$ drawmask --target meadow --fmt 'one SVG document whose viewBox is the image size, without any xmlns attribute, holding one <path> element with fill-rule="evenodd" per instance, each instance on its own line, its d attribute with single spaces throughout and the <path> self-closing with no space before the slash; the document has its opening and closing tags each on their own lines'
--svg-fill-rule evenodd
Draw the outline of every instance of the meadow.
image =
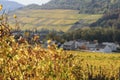
<svg viewBox="0 0 120 80">
<path fill-rule="evenodd" d="M 51 30 L 53 29 L 58 31 L 61 30 L 65 32 L 69 30 L 73 25 L 75 23 L 79 21 L 79 20 L 83 20 L 84 22 L 84 24 L 89 24 L 96 21 L 97 20 L 103 15 L 99 14 L 79 14 L 79 11 L 75 10 L 19 10 L 15 12 L 10 14 L 10 16 L 14 14 L 16 14 L 18 17 L 18 21 L 20 24 L 22 30 L 28 29 L 32 29 L 35 28 L 39 30 L 43 29 L 42 28 Z M 15 24 L 15 20 L 11 17 L 9 17 L 10 22 L 11 26 L 14 26 Z"/>
</svg>

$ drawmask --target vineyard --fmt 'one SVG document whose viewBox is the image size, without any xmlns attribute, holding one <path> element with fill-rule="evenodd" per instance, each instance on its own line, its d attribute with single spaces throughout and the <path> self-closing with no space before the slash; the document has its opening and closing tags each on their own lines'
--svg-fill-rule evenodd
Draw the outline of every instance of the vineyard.
<svg viewBox="0 0 120 80">
<path fill-rule="evenodd" d="M 120 78 L 120 54 L 108 54 L 98 53 L 86 52 L 64 51 L 61 49 L 57 49 L 55 45 L 49 45 L 47 50 L 40 47 L 40 45 L 36 45 L 32 46 L 26 43 L 20 44 L 16 43 L 12 36 L 3 36 L 0 40 L 0 80 L 119 80 Z M 47 42 L 50 43 L 50 41 Z"/>
<path fill-rule="evenodd" d="M 61 49 L 58 49 L 53 43 L 51 46 L 51 40 L 48 40 L 48 47 L 47 49 L 43 49 L 40 44 L 31 45 L 26 41 L 22 41 L 22 43 L 19 43 L 15 41 L 14 36 L 10 34 L 11 30 L 9 28 L 9 24 L 5 21 L 4 17 L 2 17 L 0 21 L 0 80 L 120 80 L 120 54 L 109 54 L 99 53 L 85 52 L 69 51 L 65 51 Z M 18 17 L 14 15 L 14 18 Z M 34 41 L 37 38 L 33 38 Z M 5 15 L 0 15 L 3 16 L 4 16 Z"/>
<path fill-rule="evenodd" d="M 80 12 L 76 10 L 20 10 L 18 11 L 17 11 L 13 13 L 9 14 L 11 15 L 15 14 L 18 15 L 18 20 L 22 27 L 21 29 L 23 30 L 27 29 L 31 29 L 35 28 L 39 30 L 43 29 L 42 28 L 51 30 L 54 29 L 58 31 L 61 30 L 65 32 L 70 29 L 73 25 L 75 23 L 80 20 L 83 20 L 84 22 L 84 24 L 86 24 L 94 22 L 102 16 L 99 14 L 93 14 L 95 15 L 89 14 L 77 14 Z M 13 27 L 15 23 L 15 22 L 13 18 L 11 17 L 9 17 L 10 23 Z"/>
</svg>

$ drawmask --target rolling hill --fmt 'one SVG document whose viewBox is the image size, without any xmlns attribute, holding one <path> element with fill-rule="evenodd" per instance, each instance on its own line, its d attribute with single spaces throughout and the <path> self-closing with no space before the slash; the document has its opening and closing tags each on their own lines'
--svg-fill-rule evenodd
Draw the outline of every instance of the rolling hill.
<svg viewBox="0 0 120 80">
<path fill-rule="evenodd" d="M 120 2 L 120 0 L 51 0 L 51 1 L 41 6 L 36 4 L 32 4 L 19 9 L 12 13 L 11 14 L 11 15 L 15 14 L 17 15 L 19 19 L 18 20 L 21 25 L 23 30 L 27 29 L 31 29 L 36 28 L 39 30 L 44 28 L 45 29 L 52 29 L 66 31 L 71 30 L 75 30 L 80 28 L 92 26 L 92 27 L 97 25 L 98 26 L 102 26 L 102 27 L 106 26 L 110 27 L 112 23 L 116 22 L 115 19 L 111 21 L 111 16 L 113 17 L 115 16 L 113 12 L 112 14 L 111 12 L 115 9 L 119 9 L 120 6 L 118 5 Z M 11 18 L 10 17 L 11 24 L 12 24 L 13 26 L 15 21 Z M 115 25 L 119 26 L 119 22 L 117 19 L 117 23 Z M 111 13 L 111 14 L 109 16 L 105 16 L 109 13 Z M 101 13 L 102 13 L 106 14 L 103 16 L 103 18 Z M 119 13 L 118 16 L 116 16 L 118 19 Z M 99 13 L 101 14 L 98 14 Z M 100 18 L 102 19 L 99 19 Z"/>
<path fill-rule="evenodd" d="M 24 9 L 25 10 L 21 9 L 23 10 L 18 10 L 10 14 L 9 20 L 11 25 L 11 26 L 15 26 L 15 19 L 12 18 L 13 14 L 16 14 L 18 17 L 18 21 L 20 24 L 22 30 L 29 29 L 33 29 L 35 28 L 39 30 L 44 29 L 42 28 L 46 29 L 53 30 L 51 29 L 66 31 L 70 30 L 72 28 L 74 30 L 74 28 L 71 27 L 77 22 L 80 20 L 82 20 L 84 24 L 83 26 L 82 24 L 82 28 L 84 25 L 92 24 L 91 23 L 96 21 L 97 20 L 102 16 L 98 14 L 91 15 L 93 14 L 79 14 L 79 11 L 77 10 L 65 10 L 61 9 L 47 10 L 38 10 L 28 9 L 30 10 L 26 9 L 28 10 Z M 75 27 L 76 30 L 77 28 Z M 86 27 L 88 27 L 87 25 Z"/>
<path fill-rule="evenodd" d="M 120 5 L 120 0 L 52 0 L 47 3 L 40 6 L 40 5 L 33 4 L 31 5 L 26 6 L 23 8 L 21 9 L 27 9 L 25 10 L 30 9 L 44 9 L 42 10 L 46 9 L 48 10 L 51 9 L 66 9 L 75 10 L 79 10 L 79 13 L 95 14 L 99 14 L 97 13 L 102 14 L 108 12 L 111 10 L 117 9 L 120 8 L 119 3 Z"/>
<path fill-rule="evenodd" d="M 32 4 L 25 6 L 19 9 L 20 10 L 36 10 L 40 9 L 40 5 L 36 4 Z"/>
<path fill-rule="evenodd" d="M 13 1 L 4 0 L 0 0 L 0 4 L 4 5 L 3 6 L 3 10 L 7 11 L 11 11 L 15 10 L 19 8 L 22 8 L 24 5 L 21 4 Z M 9 5 L 8 6 L 8 4 L 9 4 Z"/>
<path fill-rule="evenodd" d="M 119 3 L 120 5 L 120 0 L 52 0 L 46 4 L 42 5 L 41 8 L 42 9 L 68 9 L 79 10 L 81 14 L 82 13 L 92 13 L 90 14 L 97 13 L 105 13 L 110 11 L 108 10 L 112 10 L 115 9 L 120 8 Z"/>
</svg>

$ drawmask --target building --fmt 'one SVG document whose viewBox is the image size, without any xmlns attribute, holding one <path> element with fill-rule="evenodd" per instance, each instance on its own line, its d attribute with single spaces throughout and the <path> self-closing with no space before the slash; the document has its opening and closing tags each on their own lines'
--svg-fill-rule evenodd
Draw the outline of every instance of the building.
<svg viewBox="0 0 120 80">
<path fill-rule="evenodd" d="M 116 51 L 118 46 L 118 45 L 114 43 L 105 42 L 101 43 L 104 45 L 108 45 L 111 49 L 112 51 Z"/>
<path fill-rule="evenodd" d="M 94 50 L 96 52 L 100 52 L 111 53 L 112 51 L 112 49 L 108 46 L 110 45 L 99 44 L 99 46 L 98 44 Z"/>
<path fill-rule="evenodd" d="M 63 45 L 63 49 L 66 50 L 75 50 L 79 48 L 79 42 L 75 41 L 68 41 L 70 42 L 65 42 Z"/>
<path fill-rule="evenodd" d="M 81 40 L 74 41 L 76 40 L 72 41 L 70 41 L 66 42 L 62 45 L 63 49 L 68 50 L 78 50 L 76 49 L 87 50 L 97 52 L 101 52 L 110 53 L 114 51 L 117 51 L 118 45 L 114 43 L 106 42 L 102 42 L 104 43 L 100 44 L 97 42 L 92 42 Z"/>
<path fill-rule="evenodd" d="M 98 44 L 99 43 L 92 42 L 88 42 L 86 45 L 87 49 L 91 51 L 94 51 L 96 47 Z"/>
</svg>

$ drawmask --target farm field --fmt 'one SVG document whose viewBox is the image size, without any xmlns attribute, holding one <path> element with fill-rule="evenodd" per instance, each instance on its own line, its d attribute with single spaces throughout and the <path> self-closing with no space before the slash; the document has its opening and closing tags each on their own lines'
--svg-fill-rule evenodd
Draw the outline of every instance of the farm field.
<svg viewBox="0 0 120 80">
<path fill-rule="evenodd" d="M 79 11 L 75 10 L 20 10 L 13 13 L 13 14 L 11 13 L 10 15 L 16 14 L 18 18 L 17 18 L 22 30 L 28 29 L 32 29 L 35 28 L 39 30 L 43 28 L 46 29 L 50 29 L 50 30 L 54 29 L 58 31 L 61 30 L 65 32 L 70 29 L 73 25 L 75 23 L 80 20 L 83 20 L 84 22 L 84 24 L 89 24 L 93 22 L 94 22 L 99 19 L 102 15 L 98 14 L 79 14 Z M 11 17 L 9 18 L 11 26 L 15 25 L 14 22 L 15 24 L 15 20 Z"/>
<path fill-rule="evenodd" d="M 75 55 L 79 58 L 83 59 L 84 62 L 85 60 L 85 64 L 88 63 L 86 64 L 90 64 L 94 66 L 104 66 L 104 68 L 106 64 L 106 68 L 109 64 L 109 68 L 111 64 L 111 66 L 115 65 L 116 67 L 119 66 L 120 66 L 120 53 L 103 53 L 99 52 L 101 53 L 97 52 L 88 52 L 74 51 L 68 51 L 68 53 L 71 53 Z"/>
<path fill-rule="evenodd" d="M 0 70 L 1 68 L 0 75 L 0 80 L 5 80 L 9 79 L 9 80 L 13 79 L 18 80 L 29 80 L 27 79 L 34 80 L 119 80 L 120 78 L 120 54 L 116 53 L 117 54 L 97 53 L 89 52 L 71 51 L 65 51 L 61 49 L 56 49 L 55 45 L 49 45 L 47 50 L 40 47 L 40 45 L 32 46 L 26 43 L 21 44 L 17 45 L 19 44 L 15 42 L 12 36 L 10 37 L 2 37 L 0 44 L 1 45 L 0 52 Z M 10 46 L 7 42 L 5 41 L 8 40 L 10 41 Z"/>
</svg>

